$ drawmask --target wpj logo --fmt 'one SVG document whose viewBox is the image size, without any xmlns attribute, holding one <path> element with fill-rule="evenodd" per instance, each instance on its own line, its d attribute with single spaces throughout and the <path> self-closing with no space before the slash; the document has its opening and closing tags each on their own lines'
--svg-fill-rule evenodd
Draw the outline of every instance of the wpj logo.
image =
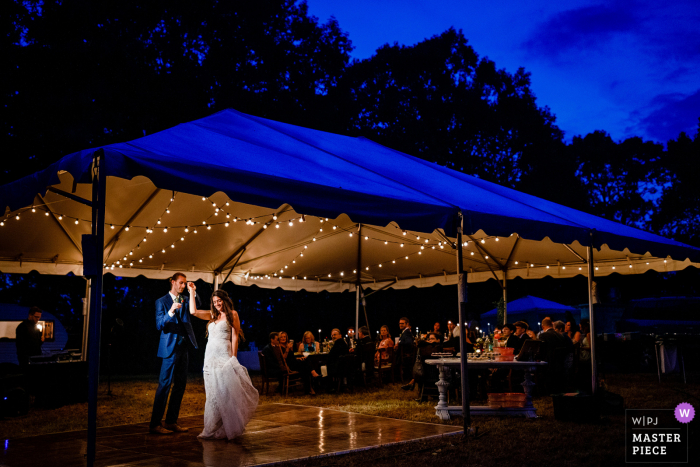
<svg viewBox="0 0 700 467">
<path fill-rule="evenodd" d="M 627 409 L 626 414 L 626 463 L 688 463 L 688 426 L 672 409 Z M 685 421 L 690 419 L 692 406 L 678 408 L 688 413 L 681 413 L 680 417 L 685 417 Z"/>
</svg>

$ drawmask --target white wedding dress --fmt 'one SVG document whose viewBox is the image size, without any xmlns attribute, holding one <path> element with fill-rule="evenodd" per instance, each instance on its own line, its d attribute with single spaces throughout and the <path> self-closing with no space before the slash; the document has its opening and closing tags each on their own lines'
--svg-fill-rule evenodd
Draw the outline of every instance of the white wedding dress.
<svg viewBox="0 0 700 467">
<path fill-rule="evenodd" d="M 208 337 L 203 368 L 206 397 L 204 420 L 204 428 L 199 437 L 209 439 L 232 439 L 242 434 L 246 425 L 252 417 L 256 409 L 259 398 L 258 392 L 252 384 L 246 368 L 241 365 L 236 357 L 232 356 L 231 333 L 232 329 L 226 320 L 214 322 L 208 324 Z"/>
</svg>

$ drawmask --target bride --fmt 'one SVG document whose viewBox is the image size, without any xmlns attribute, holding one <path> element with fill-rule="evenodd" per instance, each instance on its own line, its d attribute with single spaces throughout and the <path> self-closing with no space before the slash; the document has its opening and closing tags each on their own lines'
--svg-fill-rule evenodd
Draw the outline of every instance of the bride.
<svg viewBox="0 0 700 467">
<path fill-rule="evenodd" d="M 242 434 L 246 425 L 252 417 L 258 404 L 259 394 L 252 384 L 246 368 L 238 362 L 237 353 L 239 339 L 243 339 L 238 313 L 234 310 L 232 301 L 224 290 L 218 289 L 212 294 L 211 310 L 197 310 L 195 302 L 196 288 L 193 282 L 187 283 L 190 294 L 190 313 L 201 319 L 208 320 L 207 329 L 208 341 L 206 347 L 203 371 L 206 395 L 203 432 L 197 437 L 211 439 L 232 439 Z"/>
</svg>

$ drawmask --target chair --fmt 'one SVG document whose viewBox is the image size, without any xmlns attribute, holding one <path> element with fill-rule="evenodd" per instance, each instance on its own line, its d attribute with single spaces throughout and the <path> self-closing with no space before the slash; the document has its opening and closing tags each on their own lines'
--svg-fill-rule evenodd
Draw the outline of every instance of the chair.
<svg viewBox="0 0 700 467">
<path fill-rule="evenodd" d="M 281 375 L 281 382 L 286 398 L 288 395 L 290 385 L 295 386 L 303 386 L 303 375 L 296 371 L 289 370 Z"/>
<path fill-rule="evenodd" d="M 417 347 L 414 343 L 409 345 L 398 345 L 399 353 L 399 369 L 398 369 L 401 381 L 405 381 L 406 374 L 408 374 L 408 380 L 412 379 L 412 372 L 413 366 L 415 362 L 417 350 Z"/>
<path fill-rule="evenodd" d="M 361 374 L 364 386 L 367 386 L 368 376 L 370 381 L 373 379 L 374 373 L 374 364 L 375 344 L 371 342 L 357 347 L 356 351 L 358 357 L 356 361 L 356 375 L 358 376 Z"/>
<path fill-rule="evenodd" d="M 422 403 L 425 397 L 434 396 L 439 397 L 439 389 L 436 384 L 439 380 L 439 369 L 437 366 L 425 364 L 425 358 L 422 358 L 423 366 L 423 375 L 421 383 L 422 384 L 419 399 Z M 450 391 L 448 389 L 447 394 L 447 403 L 449 404 Z"/>
<path fill-rule="evenodd" d="M 383 377 L 385 373 L 391 374 L 392 383 L 395 382 L 394 372 L 393 370 L 395 353 L 393 348 L 385 348 L 383 349 L 377 349 L 380 353 L 379 365 L 373 362 L 374 369 L 377 373 L 380 382 L 383 386 Z M 383 352 L 386 352 L 388 359 L 382 359 L 381 357 Z"/>
<path fill-rule="evenodd" d="M 336 389 L 339 393 L 344 380 L 346 383 L 351 392 L 354 391 L 353 377 L 357 359 L 354 354 L 348 354 L 340 357 L 338 362 L 337 371 L 333 378 L 339 380 Z"/>
<path fill-rule="evenodd" d="M 269 384 L 272 379 L 268 376 L 265 358 L 262 351 L 258 351 L 259 363 L 262 376 L 262 382 L 261 393 L 265 392 L 265 395 L 268 395 L 270 386 Z M 267 384 L 267 391 L 264 390 Z"/>
<path fill-rule="evenodd" d="M 302 375 L 298 372 L 289 370 L 280 375 L 278 382 L 282 385 L 282 389 L 285 393 L 285 398 L 288 394 L 290 384 L 294 386 L 301 385 L 303 386 Z M 259 362 L 262 375 L 262 384 L 261 393 L 269 394 L 270 381 L 275 381 L 275 378 L 271 378 L 268 374 L 265 358 L 262 351 L 258 351 Z M 267 391 L 265 388 L 267 384 Z"/>
</svg>

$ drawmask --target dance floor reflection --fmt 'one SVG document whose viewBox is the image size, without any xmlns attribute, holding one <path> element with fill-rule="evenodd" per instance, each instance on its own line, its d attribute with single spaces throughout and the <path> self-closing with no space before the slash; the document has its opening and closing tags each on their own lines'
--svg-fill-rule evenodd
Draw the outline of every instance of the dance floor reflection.
<svg viewBox="0 0 700 467">
<path fill-rule="evenodd" d="M 259 465 L 367 448 L 453 433 L 461 431 L 459 427 L 405 421 L 364 415 L 314 407 L 280 404 L 261 405 L 243 435 L 232 441 L 204 441 L 196 438 L 203 425 L 203 416 L 180 418 L 179 423 L 190 428 L 188 433 L 161 435 L 148 434 L 148 423 L 102 428 L 98 430 L 96 466 L 153 466 L 222 467 Z M 77 431 L 4 441 L 0 459 L 0 465 L 15 466 L 50 466 L 62 467 L 86 465 L 86 431 Z"/>
</svg>

